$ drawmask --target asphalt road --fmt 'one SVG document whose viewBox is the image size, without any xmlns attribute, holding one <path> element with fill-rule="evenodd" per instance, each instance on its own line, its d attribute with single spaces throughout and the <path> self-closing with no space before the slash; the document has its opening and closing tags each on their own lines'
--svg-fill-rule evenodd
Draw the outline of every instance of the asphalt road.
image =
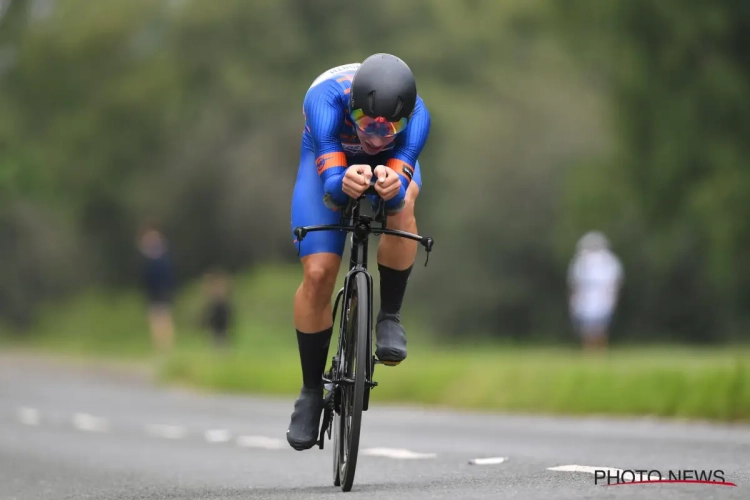
<svg viewBox="0 0 750 500">
<path fill-rule="evenodd" d="M 331 441 L 324 450 L 293 451 L 286 442 L 285 433 L 294 398 L 265 398 L 206 395 L 186 390 L 155 387 L 144 377 L 128 373 L 58 364 L 32 358 L 0 355 L 0 499 L 315 499 L 331 498 L 496 499 L 746 499 L 750 498 L 750 427 L 676 423 L 648 420 L 576 419 L 463 413 L 376 405 L 365 413 L 360 456 L 353 490 L 346 494 L 332 484 Z M 737 486 L 698 484 L 650 484 L 607 486 L 594 484 L 594 473 L 586 467 L 661 471 L 666 478 L 669 470 L 724 470 L 724 480 Z"/>
</svg>

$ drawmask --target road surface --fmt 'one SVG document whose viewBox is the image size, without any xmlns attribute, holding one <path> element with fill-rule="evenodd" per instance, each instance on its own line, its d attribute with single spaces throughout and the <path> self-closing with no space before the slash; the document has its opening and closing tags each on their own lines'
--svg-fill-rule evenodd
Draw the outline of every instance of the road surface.
<svg viewBox="0 0 750 500">
<path fill-rule="evenodd" d="M 359 462 L 353 490 L 345 494 L 332 484 L 330 440 L 324 450 L 293 451 L 284 438 L 294 398 L 267 398 L 200 394 L 194 391 L 153 386 L 145 377 L 129 373 L 39 360 L 33 357 L 3 355 L 0 359 L 0 499 L 28 500 L 45 499 L 327 499 L 331 498 L 484 499 L 750 499 L 750 427 L 662 422 L 646 419 L 560 418 L 467 413 L 377 405 L 365 413 Z M 677 483 L 606 486 L 594 484 L 596 468 L 655 470 L 667 477 L 669 470 L 723 470 L 723 480 L 737 486 Z"/>
</svg>

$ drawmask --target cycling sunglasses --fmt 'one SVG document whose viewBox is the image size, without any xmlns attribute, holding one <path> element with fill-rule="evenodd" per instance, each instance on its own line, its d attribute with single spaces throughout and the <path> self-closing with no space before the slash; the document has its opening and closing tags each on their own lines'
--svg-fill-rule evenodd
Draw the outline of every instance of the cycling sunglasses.
<svg viewBox="0 0 750 500">
<path fill-rule="evenodd" d="M 408 118 L 405 117 L 396 122 L 390 122 L 382 117 L 373 118 L 367 115 L 360 109 L 355 109 L 350 114 L 352 119 L 359 130 L 368 135 L 373 135 L 388 138 L 392 137 L 400 133 L 407 128 Z"/>
</svg>

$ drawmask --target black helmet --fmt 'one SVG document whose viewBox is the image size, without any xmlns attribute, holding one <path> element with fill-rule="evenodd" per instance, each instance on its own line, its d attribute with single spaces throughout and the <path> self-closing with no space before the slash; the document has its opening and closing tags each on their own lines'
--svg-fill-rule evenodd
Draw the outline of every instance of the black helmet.
<svg viewBox="0 0 750 500">
<path fill-rule="evenodd" d="M 417 97 L 416 85 L 413 74 L 404 61 L 390 54 L 380 53 L 369 57 L 363 62 L 354 75 L 351 87 L 351 110 L 361 109 L 364 114 L 373 118 L 382 117 L 391 122 L 397 122 L 410 116 L 415 106 Z"/>
</svg>

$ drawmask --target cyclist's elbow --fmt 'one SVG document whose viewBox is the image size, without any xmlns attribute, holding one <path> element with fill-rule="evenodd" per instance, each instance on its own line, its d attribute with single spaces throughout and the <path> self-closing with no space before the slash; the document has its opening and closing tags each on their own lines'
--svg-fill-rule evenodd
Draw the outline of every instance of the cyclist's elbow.
<svg viewBox="0 0 750 500">
<path fill-rule="evenodd" d="M 343 173 L 340 174 L 335 174 L 328 177 L 324 180 L 324 201 L 326 205 L 329 208 L 333 210 L 346 206 L 349 197 L 343 192 Z"/>
</svg>

